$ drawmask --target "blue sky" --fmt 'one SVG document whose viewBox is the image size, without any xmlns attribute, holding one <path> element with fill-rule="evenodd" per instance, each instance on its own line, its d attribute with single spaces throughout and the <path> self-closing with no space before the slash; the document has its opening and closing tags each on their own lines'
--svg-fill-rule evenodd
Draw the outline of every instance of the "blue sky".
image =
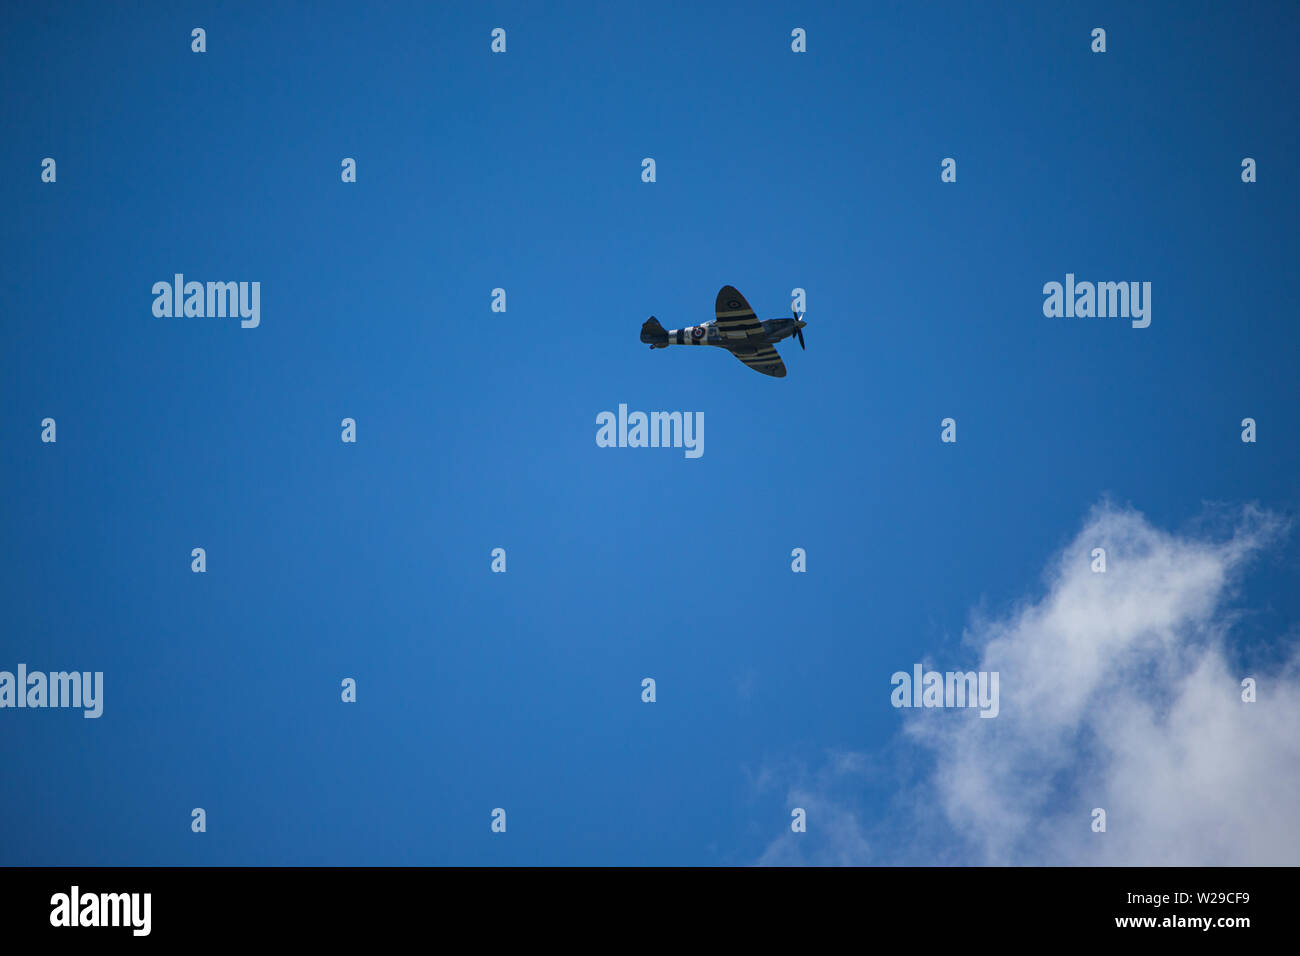
<svg viewBox="0 0 1300 956">
<path fill-rule="evenodd" d="M 53 6 L 3 13 L 4 168 L 3 481 L 0 669 L 104 671 L 105 713 L 0 710 L 0 862 L 21 864 L 753 864 L 787 838 L 792 794 L 812 794 L 845 826 L 830 833 L 817 817 L 787 862 L 925 862 L 940 858 L 920 838 L 964 840 L 960 817 L 917 813 L 945 783 L 940 751 L 911 739 L 890 700 L 890 674 L 925 658 L 944 671 L 977 665 L 982 618 L 1007 619 L 1054 593 L 1044 574 L 1104 501 L 1185 543 L 1224 542 L 1250 502 L 1274 517 L 1209 609 L 1233 674 L 1280 669 L 1297 642 L 1299 549 L 1284 523 L 1298 505 L 1295 142 L 1295 9 L 1289 5 L 559 4 L 229 5 Z M 764 378 L 719 350 L 648 350 L 636 336 L 651 313 L 670 329 L 707 320 L 720 285 L 735 284 L 763 318 L 788 315 L 792 288 L 807 290 L 807 351 L 782 343 L 788 378 Z M 1152 282 L 1152 323 L 1043 317 L 1042 288 L 1066 276 Z M 186 278 L 261 282 L 261 324 L 153 316 L 152 283 Z M 596 415 L 618 408 L 704 412 L 706 453 L 596 447 Z M 507 834 L 489 832 L 492 808 L 508 810 Z M 957 419 L 957 444 L 939 442 L 942 418 Z M 492 548 L 507 549 L 507 574 L 489 572 Z M 190 573 L 191 548 L 206 548 L 208 572 Z M 791 548 L 807 549 L 808 573 L 791 573 Z M 507 30 L 507 53 L 489 52 L 491 28 Z M 208 833 L 190 832 L 191 808 L 207 810 Z M 343 677 L 357 679 L 358 703 L 339 701 Z M 357 159 L 358 182 L 340 182 L 342 157 Z M 1244 156 L 1258 160 L 1259 182 L 1241 183 Z M 1107 29 L 1107 53 L 1088 50 L 1094 26 Z M 942 158 L 957 159 L 957 183 L 940 183 Z M 357 444 L 339 441 L 343 417 L 357 420 Z M 190 52 L 191 28 L 207 30 L 207 53 Z M 57 420 L 57 444 L 40 442 L 42 418 Z M 790 52 L 792 28 L 806 29 L 808 53 Z M 57 160 L 57 183 L 40 182 L 42 158 Z M 657 680 L 657 702 L 641 703 L 642 677 Z M 1259 423 L 1255 445 L 1239 440 L 1246 416 Z M 507 289 L 507 312 L 490 311 L 493 288 Z M 656 159 L 657 182 L 641 182 L 642 158 Z"/>
</svg>

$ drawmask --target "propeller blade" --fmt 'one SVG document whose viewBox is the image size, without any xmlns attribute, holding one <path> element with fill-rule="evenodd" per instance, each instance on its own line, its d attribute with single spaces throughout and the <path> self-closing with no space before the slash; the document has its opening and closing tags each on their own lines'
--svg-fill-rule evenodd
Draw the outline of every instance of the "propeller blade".
<svg viewBox="0 0 1300 956">
<path fill-rule="evenodd" d="M 804 340 L 803 329 L 797 329 L 797 334 L 800 342 L 801 350 L 807 349 L 806 348 Z"/>
</svg>

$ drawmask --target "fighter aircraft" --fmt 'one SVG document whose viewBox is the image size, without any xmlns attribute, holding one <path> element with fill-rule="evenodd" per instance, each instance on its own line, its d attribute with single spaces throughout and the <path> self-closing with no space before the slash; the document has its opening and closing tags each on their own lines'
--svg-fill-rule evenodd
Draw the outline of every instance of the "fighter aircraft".
<svg viewBox="0 0 1300 956">
<path fill-rule="evenodd" d="M 773 346 L 783 339 L 797 335 L 802 350 L 805 346 L 802 329 L 807 325 L 796 312 L 792 318 L 759 320 L 737 288 L 727 285 L 719 291 L 715 305 L 715 319 L 702 325 L 666 331 L 653 315 L 642 325 L 640 339 L 652 348 L 667 348 L 669 344 L 710 345 L 726 349 L 752 369 L 773 377 L 785 377 L 787 373 L 785 365 Z"/>
</svg>

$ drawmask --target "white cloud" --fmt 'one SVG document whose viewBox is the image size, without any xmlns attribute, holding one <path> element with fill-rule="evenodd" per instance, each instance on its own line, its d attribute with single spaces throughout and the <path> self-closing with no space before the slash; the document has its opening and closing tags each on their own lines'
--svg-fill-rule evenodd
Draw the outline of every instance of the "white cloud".
<svg viewBox="0 0 1300 956">
<path fill-rule="evenodd" d="M 1041 596 L 1021 603 L 1004 616 L 976 620 L 965 635 L 980 655 L 979 669 L 1000 672 L 1001 712 L 995 719 L 980 719 L 976 711 L 908 710 L 904 735 L 868 764 L 840 753 L 814 774 L 788 775 L 790 804 L 810 807 L 807 835 L 786 834 L 768 845 L 761 863 L 883 862 L 1090 865 L 1300 865 L 1300 655 L 1291 641 L 1289 663 L 1271 673 L 1232 667 L 1224 645 L 1238 614 L 1230 606 L 1242 576 L 1285 529 L 1280 520 L 1252 509 L 1241 511 L 1230 533 L 1178 535 L 1156 529 L 1139 513 L 1104 503 L 1093 509 L 1079 535 L 1050 563 Z M 861 825 L 863 784 L 884 785 L 889 809 Z M 1240 680 L 1248 675 L 1258 682 L 1258 702 L 1242 702 Z M 1095 547 L 1106 548 L 1107 572 L 1092 573 L 1090 554 Z M 1107 833 L 1091 832 L 1093 807 L 1106 809 Z"/>
<path fill-rule="evenodd" d="M 1300 658 L 1276 674 L 1240 674 L 1228 664 L 1223 642 L 1234 615 L 1226 609 L 1234 584 L 1248 564 L 1282 529 L 1278 520 L 1249 509 L 1229 536 L 1220 540 L 1164 533 L 1135 512 L 1104 504 L 1094 509 L 1081 533 L 1052 564 L 1042 599 L 1021 605 L 1004 619 L 975 623 L 966 638 L 982 649 L 980 669 L 1001 672 L 1002 711 L 995 720 L 966 719 L 970 714 L 935 710 L 909 713 L 908 735 L 936 759 L 926 787 L 950 825 L 970 842 L 974 862 L 999 864 L 1244 865 L 1300 863 Z M 1252 675 L 1260 684 L 1257 703 L 1242 703 L 1240 679 Z M 1107 573 L 1092 573 L 1089 554 L 1095 546 L 1107 549 Z M 1107 833 L 1090 831 L 1093 807 L 1107 810 Z"/>
</svg>

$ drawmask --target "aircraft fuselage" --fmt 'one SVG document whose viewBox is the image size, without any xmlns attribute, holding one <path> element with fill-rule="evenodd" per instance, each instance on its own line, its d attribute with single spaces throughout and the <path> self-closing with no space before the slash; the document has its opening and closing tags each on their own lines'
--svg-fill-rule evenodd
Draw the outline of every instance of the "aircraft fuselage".
<svg viewBox="0 0 1300 956">
<path fill-rule="evenodd" d="M 732 351 L 751 351 L 757 343 L 754 339 L 739 332 L 731 333 L 730 337 L 718 328 L 713 321 L 702 325 L 668 331 L 668 345 L 710 345 L 726 348 Z M 791 318 L 759 320 L 765 334 L 762 340 L 769 344 L 774 344 L 795 334 L 798 329 L 805 327 L 805 322 Z"/>
</svg>

